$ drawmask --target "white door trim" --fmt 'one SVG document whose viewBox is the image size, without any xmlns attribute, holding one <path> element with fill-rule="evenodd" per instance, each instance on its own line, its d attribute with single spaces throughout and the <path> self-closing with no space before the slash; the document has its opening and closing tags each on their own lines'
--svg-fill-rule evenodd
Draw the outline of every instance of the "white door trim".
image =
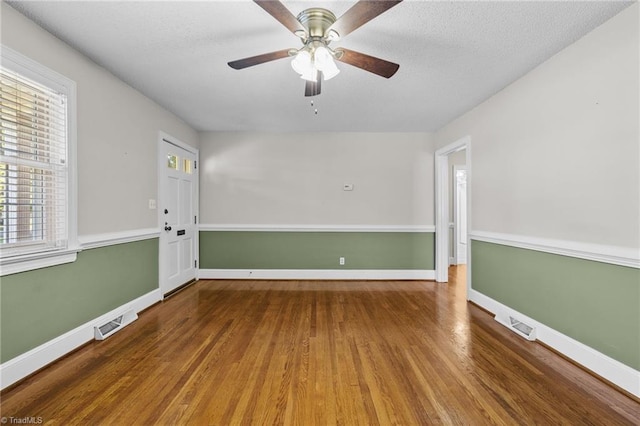
<svg viewBox="0 0 640 426">
<path fill-rule="evenodd" d="M 470 225 L 471 217 L 470 210 L 471 202 L 471 136 L 466 136 L 435 151 L 435 193 L 436 227 L 436 282 L 448 282 L 449 252 L 449 200 L 448 179 L 449 173 L 448 156 L 453 153 L 461 150 L 466 149 L 466 161 L 468 185 L 467 186 L 467 229 L 471 229 Z M 471 279 L 471 261 L 469 240 L 467 242 L 467 296 L 469 294 Z"/>
<path fill-rule="evenodd" d="M 165 176 L 166 170 L 162 165 L 166 163 L 163 146 L 165 142 L 172 144 L 194 155 L 196 161 L 194 185 L 195 185 L 194 210 L 198 224 L 200 222 L 199 207 L 199 150 L 160 130 L 157 145 L 157 167 L 158 189 L 157 211 L 158 229 L 163 231 L 164 227 L 164 215 L 162 206 L 165 206 L 165 189 L 166 181 Z M 160 240 L 159 247 L 158 278 L 159 280 L 158 285 L 164 298 L 164 290 L 166 287 L 165 278 L 163 274 L 162 263 L 165 254 L 163 245 Z M 196 223 L 194 236 L 195 242 L 195 259 L 198 261 L 195 273 L 198 280 L 199 260 L 199 231 Z M 164 231 L 160 233 L 163 235 Z"/>
</svg>

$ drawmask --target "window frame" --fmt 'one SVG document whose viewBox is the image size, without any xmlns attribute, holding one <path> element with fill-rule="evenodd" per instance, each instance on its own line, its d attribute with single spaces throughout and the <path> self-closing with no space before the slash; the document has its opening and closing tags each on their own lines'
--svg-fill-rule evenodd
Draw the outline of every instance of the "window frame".
<svg viewBox="0 0 640 426">
<path fill-rule="evenodd" d="M 0 60 L 2 67 L 8 69 L 51 89 L 61 92 L 67 96 L 67 187 L 67 247 L 56 250 L 50 250 L 8 257 L 0 260 L 0 276 L 23 272 L 41 268 L 74 262 L 77 258 L 77 254 L 81 249 L 78 242 L 77 233 L 77 114 L 76 82 L 58 73 L 4 45 L 0 45 Z"/>
</svg>

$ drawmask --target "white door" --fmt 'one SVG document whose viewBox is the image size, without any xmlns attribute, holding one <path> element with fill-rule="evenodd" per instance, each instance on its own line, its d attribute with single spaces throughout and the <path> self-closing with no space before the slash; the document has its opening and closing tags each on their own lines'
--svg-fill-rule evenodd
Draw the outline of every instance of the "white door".
<svg viewBox="0 0 640 426">
<path fill-rule="evenodd" d="M 456 264 L 467 264 L 467 178 L 466 169 L 462 166 L 454 166 L 455 177 L 455 192 L 454 197 L 455 213 L 455 242 Z"/>
<path fill-rule="evenodd" d="M 197 150 L 188 150 L 163 137 L 160 146 L 160 192 L 159 218 L 161 231 L 160 244 L 160 288 L 164 295 L 196 278 L 197 262 L 197 184 L 198 180 L 197 157 Z"/>
</svg>

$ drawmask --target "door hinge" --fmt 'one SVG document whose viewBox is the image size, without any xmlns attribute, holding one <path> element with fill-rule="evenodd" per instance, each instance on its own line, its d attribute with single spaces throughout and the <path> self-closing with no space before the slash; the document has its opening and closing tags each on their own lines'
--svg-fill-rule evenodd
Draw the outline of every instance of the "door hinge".
<svg viewBox="0 0 640 426">
<path fill-rule="evenodd" d="M 197 216 L 194 216 L 194 224 L 197 224 Z"/>
<path fill-rule="evenodd" d="M 197 162 L 198 161 L 194 160 L 194 169 L 197 169 Z"/>
<path fill-rule="evenodd" d="M 194 267 L 197 268 L 197 260 L 194 260 Z"/>
</svg>

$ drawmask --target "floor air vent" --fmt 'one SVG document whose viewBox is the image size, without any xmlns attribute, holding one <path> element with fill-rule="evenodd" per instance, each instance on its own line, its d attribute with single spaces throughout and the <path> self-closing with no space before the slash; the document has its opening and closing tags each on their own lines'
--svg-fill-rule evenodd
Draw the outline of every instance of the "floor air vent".
<svg viewBox="0 0 640 426">
<path fill-rule="evenodd" d="M 519 320 L 508 314 L 500 313 L 495 316 L 495 320 L 502 324 L 516 333 L 525 338 L 532 341 L 536 339 L 536 328 Z"/>
<path fill-rule="evenodd" d="M 94 327 L 95 340 L 103 340 L 118 331 L 138 318 L 137 314 L 131 309 L 102 324 Z"/>
</svg>

